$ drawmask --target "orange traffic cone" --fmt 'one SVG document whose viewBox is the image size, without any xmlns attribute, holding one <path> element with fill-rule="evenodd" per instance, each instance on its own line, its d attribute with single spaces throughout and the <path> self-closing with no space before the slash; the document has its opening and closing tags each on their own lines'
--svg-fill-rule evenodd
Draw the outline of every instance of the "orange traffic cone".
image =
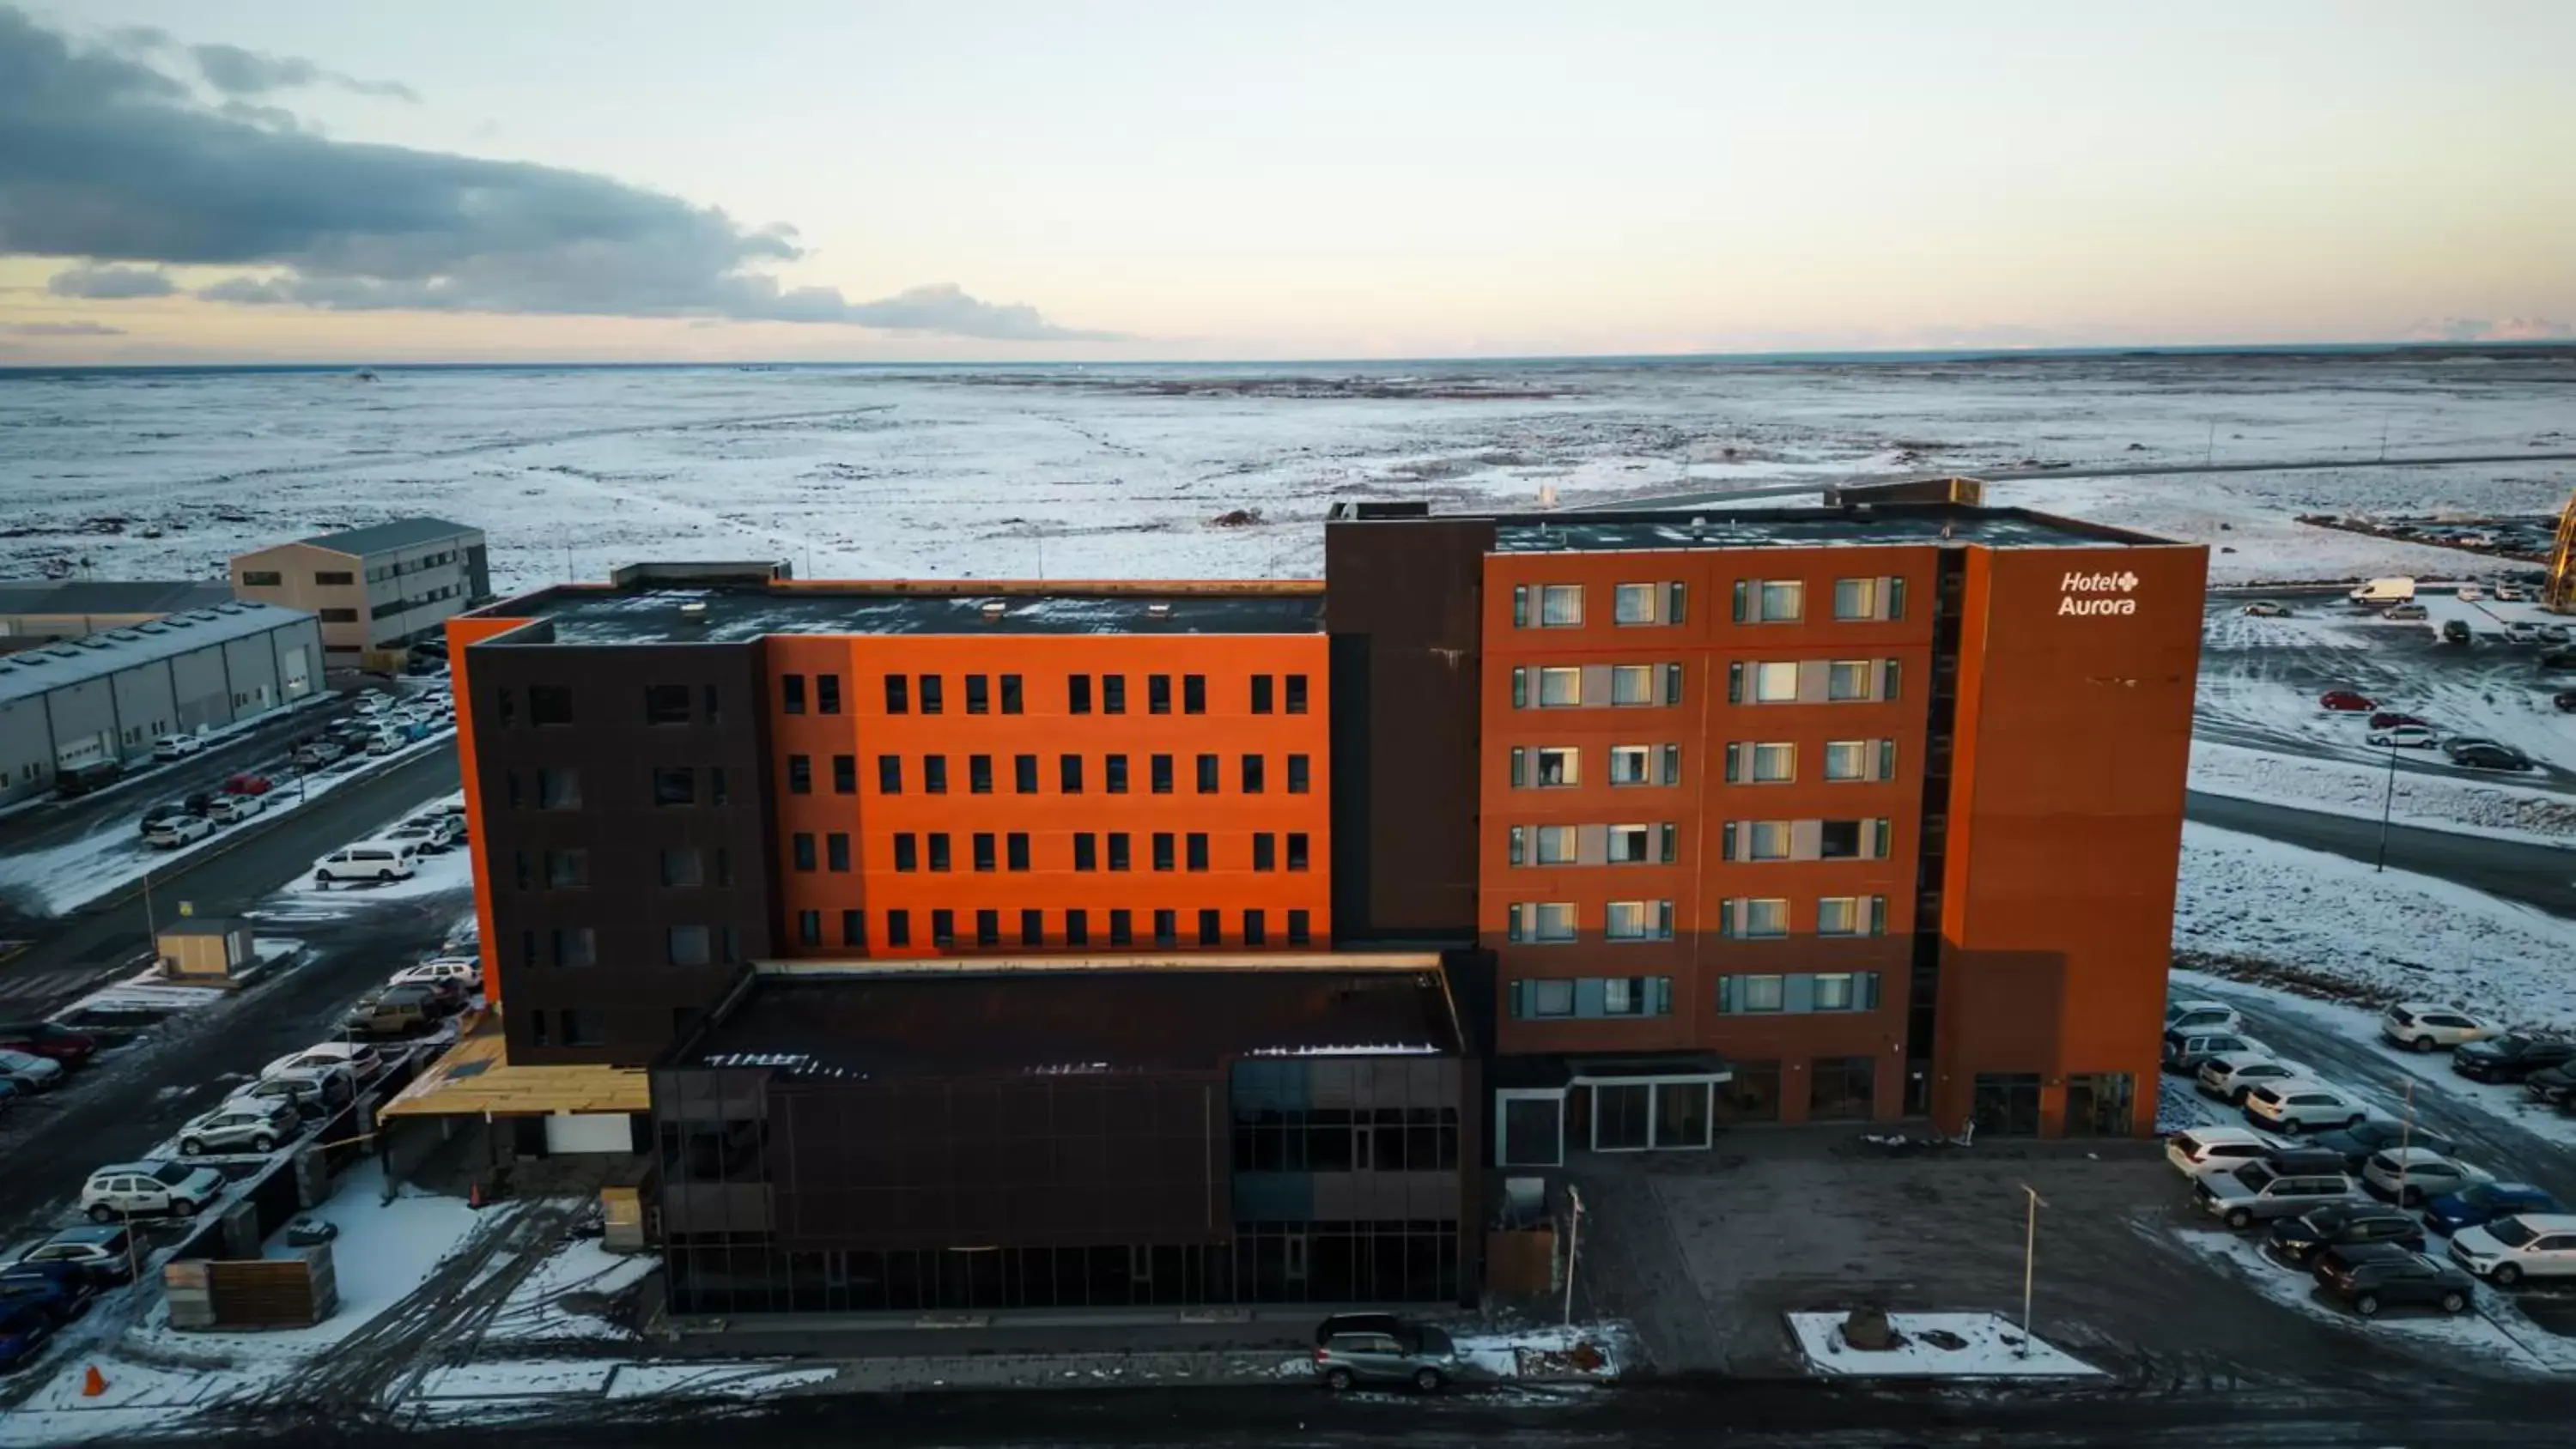
<svg viewBox="0 0 2576 1449">
<path fill-rule="evenodd" d="M 82 1393 L 83 1397 L 97 1397 L 106 1393 L 107 1383 L 99 1369 L 95 1365 L 87 1366 Z"/>
<path fill-rule="evenodd" d="M 485 1205 L 484 1193 L 480 1181 L 476 1180 L 469 1185 L 468 1209 L 479 1210 Z"/>
</svg>

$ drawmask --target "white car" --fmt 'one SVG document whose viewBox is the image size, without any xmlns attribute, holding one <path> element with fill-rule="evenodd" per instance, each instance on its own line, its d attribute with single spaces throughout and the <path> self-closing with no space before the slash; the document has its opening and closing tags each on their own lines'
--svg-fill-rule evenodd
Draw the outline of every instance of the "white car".
<svg viewBox="0 0 2576 1449">
<path fill-rule="evenodd" d="M 2493 591 L 2495 599 L 2501 602 L 2523 602 L 2527 600 L 2527 594 L 2520 586 L 2509 584 L 2498 584 Z"/>
<path fill-rule="evenodd" d="M 365 746 L 365 753 L 371 756 L 387 756 L 403 748 L 408 742 L 400 734 L 390 731 L 381 731 L 369 738 Z"/>
<path fill-rule="evenodd" d="M 337 1069 L 346 1071 L 358 1079 L 372 1077 L 384 1063 L 374 1047 L 365 1043 L 323 1042 L 274 1060 L 260 1070 L 261 1079 L 271 1079 L 291 1071 Z"/>
<path fill-rule="evenodd" d="M 394 706 L 385 695 L 374 693 L 368 693 L 361 696 L 356 702 L 355 711 L 359 716 L 370 717 L 382 714 Z"/>
<path fill-rule="evenodd" d="M 227 1103 L 284 1104 L 303 1116 L 324 1117 L 355 1092 L 354 1078 L 343 1067 L 299 1068 L 243 1083 L 228 1093 Z"/>
<path fill-rule="evenodd" d="M 2222 1002 L 2202 999 L 2171 1001 L 2165 1011 L 2164 1030 L 2171 1031 L 2197 1032 L 2210 1030 L 2231 1031 L 2242 1029 L 2242 1020 L 2236 1009 Z"/>
<path fill-rule="evenodd" d="M 2426 1147 L 2412 1146 L 2403 1149 L 2391 1146 L 2369 1155 L 2361 1174 L 2364 1185 L 2375 1195 L 2407 1207 L 2495 1179 L 2491 1173 Z"/>
<path fill-rule="evenodd" d="M 437 957 L 395 972 L 389 980 L 389 985 L 400 985 L 452 983 L 470 992 L 480 989 L 482 978 L 479 962 L 475 958 Z"/>
<path fill-rule="evenodd" d="M 160 849 L 173 849 L 207 838 L 213 831 L 213 824 L 204 817 L 192 814 L 181 814 L 156 820 L 143 834 L 144 843 Z"/>
<path fill-rule="evenodd" d="M 2388 1041 L 2423 1053 L 2490 1037 L 2502 1030 L 2499 1026 L 2438 1003 L 2403 1002 L 2390 1006 L 2381 1017 L 2380 1031 Z"/>
<path fill-rule="evenodd" d="M 2265 1083 L 2254 1088 L 2245 1098 L 2244 1113 L 2251 1124 L 2293 1135 L 2310 1130 L 2329 1130 L 2357 1125 L 2370 1117 L 2366 1106 L 2350 1095 L 2312 1079 Z"/>
<path fill-rule="evenodd" d="M 2261 1052 L 2230 1052 L 2205 1060 L 2197 1073 L 2196 1088 L 2202 1094 L 2232 1103 L 2241 1103 L 2254 1086 L 2269 1081 L 2289 1080 L 2301 1076 L 2301 1071 L 2278 1061 Z"/>
<path fill-rule="evenodd" d="M 315 862 L 313 880 L 317 886 L 349 881 L 389 881 L 411 877 L 414 873 L 418 850 L 416 844 L 400 841 L 370 841 L 344 848 Z"/>
<path fill-rule="evenodd" d="M 425 853 L 441 853 L 454 844 L 458 833 L 456 825 L 443 815 L 424 815 L 405 822 L 384 834 L 385 840 L 410 842 Z"/>
<path fill-rule="evenodd" d="M 189 734 L 165 735 L 156 741 L 152 753 L 154 759 L 165 762 L 178 760 L 199 753 L 205 746 L 205 742 L 199 737 Z"/>
<path fill-rule="evenodd" d="M 2466 602 L 2475 602 L 2481 600 L 2485 597 L 2484 591 L 2476 585 L 2463 585 L 2457 590 L 2456 597 L 2460 600 Z"/>
<path fill-rule="evenodd" d="M 2519 1214 L 2493 1220 L 2482 1226 L 2462 1228 L 2453 1234 L 2449 1251 L 2451 1258 L 2472 1273 L 2508 1288 L 2528 1277 L 2576 1277 L 2576 1215 L 2550 1214 Z"/>
<path fill-rule="evenodd" d="M 2246 604 L 2241 611 L 2244 616 L 2273 618 L 2288 616 L 2291 611 L 2285 606 L 2275 601 L 2260 600 Z"/>
<path fill-rule="evenodd" d="M 65 1069 L 59 1061 L 25 1052 L 0 1049 L 0 1077 L 22 1091 L 43 1091 L 59 1084 L 63 1078 Z"/>
<path fill-rule="evenodd" d="M 2502 634 L 2505 641 L 2510 644 L 2536 644 L 2540 642 L 2539 630 L 2536 624 L 2526 621 L 2510 621 L 2503 626 Z"/>
<path fill-rule="evenodd" d="M 91 1220 L 104 1224 L 125 1217 L 191 1216 L 221 1196 L 225 1175 L 211 1168 L 165 1161 L 113 1164 L 96 1169 L 85 1183 L 79 1202 Z"/>
<path fill-rule="evenodd" d="M 345 751 L 336 741 L 316 739 L 298 746 L 290 755 L 290 762 L 296 765 L 310 768 L 328 765 L 341 758 Z"/>
<path fill-rule="evenodd" d="M 2400 725 L 2385 730 L 2370 732 L 2365 739 L 2370 746 L 2396 748 L 2432 748 L 2440 742 L 2437 732 L 2427 727 L 2418 725 Z"/>
<path fill-rule="evenodd" d="M 2197 1177 L 2205 1171 L 2230 1169 L 2261 1158 L 2281 1148 L 2280 1140 L 2248 1128 L 2225 1126 L 2201 1126 L 2173 1133 L 2166 1140 L 2167 1161 L 2188 1177 Z"/>
<path fill-rule="evenodd" d="M 180 1129 L 177 1140 L 182 1155 L 195 1156 L 211 1153 L 249 1153 L 266 1156 L 282 1142 L 293 1138 L 300 1129 L 297 1110 L 291 1103 L 233 1098 L 189 1121 Z"/>
<path fill-rule="evenodd" d="M 266 800 L 264 796 L 241 794 L 218 794 L 208 802 L 205 819 L 218 823 L 233 823 L 254 817 L 264 811 Z"/>
</svg>

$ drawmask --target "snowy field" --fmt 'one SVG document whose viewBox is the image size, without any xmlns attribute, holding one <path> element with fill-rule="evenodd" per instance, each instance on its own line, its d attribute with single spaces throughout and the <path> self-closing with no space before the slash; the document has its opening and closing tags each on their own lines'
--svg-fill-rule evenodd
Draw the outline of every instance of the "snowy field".
<svg viewBox="0 0 2576 1449">
<path fill-rule="evenodd" d="M 2506 358 L 2192 357 L 1843 364 L 1437 364 L 1250 368 L 381 370 L 373 383 L 334 373 L 189 373 L 0 379 L 0 577 L 87 567 L 94 577 L 209 576 L 244 546 L 430 511 L 487 529 L 497 587 L 521 589 L 647 557 L 780 557 L 808 576 L 1091 577 L 1312 575 L 1320 570 L 1320 516 L 1339 498 L 1419 498 L 1450 506 L 1599 502 L 1640 494 L 1931 472 L 2333 458 L 2437 453 L 2514 453 L 2576 448 L 2564 403 L 2576 356 L 2540 351 Z M 2211 541 L 2220 580 L 2460 570 L 2466 555 L 2292 525 L 2298 511 L 2554 511 L 2576 469 L 2540 461 L 2464 468 L 2037 481 L 2001 487 L 1998 499 Z M 1259 510 L 1248 527 L 1211 523 L 1232 510 Z"/>
</svg>

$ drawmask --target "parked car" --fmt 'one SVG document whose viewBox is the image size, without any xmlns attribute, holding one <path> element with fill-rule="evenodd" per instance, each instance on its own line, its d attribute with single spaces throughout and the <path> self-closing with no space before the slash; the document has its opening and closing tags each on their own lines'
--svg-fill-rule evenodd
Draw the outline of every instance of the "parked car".
<svg viewBox="0 0 2576 1449">
<path fill-rule="evenodd" d="M 76 798 L 99 790 L 121 778 L 123 771 L 121 764 L 113 760 L 99 760 L 57 770 L 54 777 L 54 791 L 58 798 L 67 799 Z"/>
<path fill-rule="evenodd" d="M 132 1230 L 124 1225 L 77 1225 L 58 1230 L 22 1255 L 12 1267 L 28 1265 L 65 1267 L 80 1271 L 102 1284 L 122 1283 L 130 1279 L 135 1257 Z"/>
<path fill-rule="evenodd" d="M 77 1069 L 87 1063 L 96 1053 L 100 1044 L 90 1035 L 46 1021 L 0 1023 L 0 1048 L 28 1053 L 57 1061 L 67 1070 Z"/>
<path fill-rule="evenodd" d="M 339 1106 L 347 1091 L 342 1074 L 307 1070 L 242 1083 L 227 1094 L 226 1105 L 240 1105 L 266 1110 L 283 1107 L 301 1119 L 323 1118 Z"/>
<path fill-rule="evenodd" d="M 21 1261 L 0 1269 L 0 1298 L 53 1304 L 58 1322 L 67 1322 L 86 1312 L 104 1284 L 88 1270 L 74 1264 Z"/>
<path fill-rule="evenodd" d="M 340 1070 L 348 1072 L 355 1081 L 364 1081 L 374 1076 L 384 1064 L 380 1055 L 372 1045 L 358 1042 L 329 1041 L 318 1043 L 299 1052 L 288 1053 L 263 1067 L 259 1075 L 265 1079 L 296 1070 Z"/>
<path fill-rule="evenodd" d="M 360 695 L 356 701 L 354 711 L 358 716 L 369 717 L 378 715 L 392 708 L 393 702 L 387 695 L 369 691 Z"/>
<path fill-rule="evenodd" d="M 32 1303 L 0 1304 L 0 1371 L 14 1371 L 34 1359 L 54 1333 L 58 1322 L 46 1307 Z"/>
<path fill-rule="evenodd" d="M 2237 1031 L 2242 1027 L 2241 1017 L 2235 1008 L 2222 1002 L 2197 999 L 2187 999 L 2169 1002 L 2165 1011 L 2164 1025 L 2167 1032 L 2209 1030 Z"/>
<path fill-rule="evenodd" d="M 2558 648 L 2539 656 L 2536 661 L 2537 667 L 2544 670 L 2563 670 L 2576 669 L 2576 649 Z"/>
<path fill-rule="evenodd" d="M 193 734 L 174 734 L 160 737 L 155 743 L 152 754 L 156 761 L 171 762 L 197 754 L 205 748 L 205 740 Z"/>
<path fill-rule="evenodd" d="M 2455 740 L 2441 746 L 2451 763 L 2466 768 L 2488 770 L 2521 772 L 2534 768 L 2534 763 L 2524 752 L 2511 746 L 2480 742 L 2463 743 Z"/>
<path fill-rule="evenodd" d="M 2372 730 L 2387 730 L 2402 726 L 2415 726 L 2431 728 L 2431 722 L 2407 713 L 2383 710 L 2375 712 L 2370 716 L 2368 723 Z"/>
<path fill-rule="evenodd" d="M 236 823 L 261 814 L 265 807 L 265 797 L 260 795 L 222 795 L 211 802 L 206 819 L 219 824 Z"/>
<path fill-rule="evenodd" d="M 2568 626 L 2553 622 L 2540 623 L 2537 631 L 2541 642 L 2546 645 L 2557 646 L 2564 646 L 2576 641 L 2576 632 L 2571 632 Z"/>
<path fill-rule="evenodd" d="M 298 745 L 290 756 L 291 763 L 308 769 L 329 764 L 339 759 L 346 752 L 338 742 L 325 738 L 315 738 Z"/>
<path fill-rule="evenodd" d="M 313 879 L 318 886 L 348 881 L 388 881 L 411 877 L 415 872 L 417 847 L 407 842 L 391 841 L 369 841 L 346 847 L 315 862 Z"/>
<path fill-rule="evenodd" d="M 231 1099 L 189 1121 L 180 1129 L 177 1140 L 180 1152 L 185 1156 L 246 1152 L 264 1155 L 301 1132 L 300 1113 L 292 1103 L 266 1102 Z"/>
<path fill-rule="evenodd" d="M 2297 1216 L 2275 1220 L 2268 1232 L 2264 1246 L 2270 1255 L 2295 1267 L 2310 1267 L 2317 1256 L 2329 1248 L 2368 1243 L 2391 1243 L 2419 1252 L 2425 1245 L 2424 1231 L 2411 1216 L 2397 1209 L 2372 1205 L 2324 1206 Z"/>
<path fill-rule="evenodd" d="M 274 788 L 274 783 L 267 775 L 245 772 L 228 777 L 222 787 L 224 793 L 236 795 L 265 795 Z"/>
<path fill-rule="evenodd" d="M 2361 1205 L 2368 1200 L 2351 1178 L 2339 1172 L 2281 1173 L 2258 1161 L 2228 1171 L 2207 1172 L 2195 1180 L 2194 1195 L 2202 1209 L 2232 1228 L 2242 1229 L 2258 1221 L 2268 1221 L 2334 1205 Z"/>
<path fill-rule="evenodd" d="M 395 972 L 388 983 L 394 985 L 448 982 L 469 993 L 481 988 L 482 978 L 479 958 L 441 955 Z"/>
<path fill-rule="evenodd" d="M 22 1092 L 37 1092 L 51 1089 L 63 1080 L 67 1070 L 61 1062 L 28 1051 L 0 1048 L 0 1081 L 6 1081 Z"/>
<path fill-rule="evenodd" d="M 2166 1140 L 2166 1159 L 2188 1178 L 2210 1171 L 2226 1170 L 2261 1158 L 2279 1147 L 2279 1140 L 2247 1128 L 2228 1126 L 2197 1126 L 2170 1134 Z"/>
<path fill-rule="evenodd" d="M 2383 617 L 2390 621 L 2413 622 L 2426 620 L 2430 615 L 2425 605 L 2408 602 L 2393 605 L 2384 611 Z"/>
<path fill-rule="evenodd" d="M 2350 690 L 2332 690 L 2321 695 L 2319 702 L 2321 707 L 2328 711 L 2342 713 L 2367 712 L 2376 708 L 2375 702 L 2365 695 Z"/>
<path fill-rule="evenodd" d="M 2225 1053 L 2205 1060 L 2199 1068 L 2195 1085 L 2201 1094 L 2239 1105 L 2255 1084 L 2268 1080 L 2285 1080 L 2301 1075 L 2301 1071 L 2281 1063 L 2260 1052 Z"/>
<path fill-rule="evenodd" d="M 362 997 L 343 1017 L 343 1030 L 359 1035 L 379 1038 L 412 1036 L 432 1029 L 450 1011 L 432 987 L 419 984 L 384 988 Z"/>
<path fill-rule="evenodd" d="M 2485 1082 L 2519 1082 L 2541 1069 L 2555 1067 L 2576 1060 L 2576 1040 L 2512 1033 L 2465 1043 L 2453 1051 L 2452 1069 L 2460 1075 Z"/>
<path fill-rule="evenodd" d="M 387 756 L 401 749 L 408 741 L 395 729 L 381 729 L 368 738 L 363 751 L 370 756 Z"/>
<path fill-rule="evenodd" d="M 2459 1268 L 2392 1243 L 2368 1243 L 2333 1247 L 2319 1255 L 2312 1271 L 2317 1283 L 2328 1295 L 2349 1302 L 2356 1313 L 2368 1319 L 2391 1307 L 2430 1307 L 2452 1316 L 2466 1311 L 2472 1300 L 2473 1284 Z"/>
<path fill-rule="evenodd" d="M 2318 1133 L 2302 1140 L 2311 1149 L 2333 1151 L 2343 1156 L 2349 1172 L 2357 1176 L 2370 1156 L 2384 1149 L 2401 1145 L 2425 1147 L 2449 1157 L 2460 1149 L 2456 1140 L 2417 1124 L 2410 1130 L 2395 1119 L 2371 1118 L 2354 1127 Z"/>
<path fill-rule="evenodd" d="M 2529 1277 L 2562 1278 L 2576 1276 L 2576 1215 L 2535 1213 L 2500 1216 L 2480 1226 L 2461 1228 L 2451 1236 L 2450 1256 L 2473 1274 L 2509 1288 Z"/>
<path fill-rule="evenodd" d="M 2246 604 L 2241 611 L 2244 616 L 2271 618 L 2286 617 L 2292 612 L 2288 607 L 2276 602 L 2265 600 L 2259 600 Z"/>
<path fill-rule="evenodd" d="M 2493 597 L 2500 602 L 2525 602 L 2529 596 L 2523 588 L 2512 584 L 2497 584 L 2493 590 Z"/>
<path fill-rule="evenodd" d="M 2230 1031 L 2199 1030 L 2195 1031 L 2168 1031 L 2164 1038 L 2163 1056 L 2165 1068 L 2178 1074 L 2195 1075 L 2204 1061 L 2232 1053 L 2260 1053 L 2261 1047 L 2251 1039 Z"/>
<path fill-rule="evenodd" d="M 138 824 L 139 833 L 148 837 L 156 824 L 162 821 L 201 812 L 193 811 L 188 803 L 170 802 L 153 806 L 146 810 L 140 818 Z"/>
<path fill-rule="evenodd" d="M 2440 637 L 2445 644 L 2464 645 L 2472 642 L 2472 634 L 2469 626 L 2465 621 L 2457 619 L 2444 620 L 2440 628 Z"/>
<path fill-rule="evenodd" d="M 2506 643 L 2518 645 L 2537 645 L 2540 641 L 2537 627 L 2531 621 L 2509 621 L 2503 626 L 2502 635 Z"/>
<path fill-rule="evenodd" d="M 2462 585 L 2457 588 L 2455 597 L 2464 602 L 2475 602 L 2483 600 L 2485 596 L 2483 589 L 2475 585 Z M 2491 543 L 2492 539 L 2481 539 L 2480 543 Z"/>
<path fill-rule="evenodd" d="M 2492 1023 L 2438 1003 L 2411 1001 L 2392 1005 L 2381 1015 L 2380 1030 L 2385 1039 L 2421 1053 L 2493 1036 L 2500 1029 Z"/>
<path fill-rule="evenodd" d="M 204 839 L 213 833 L 214 826 L 208 818 L 184 813 L 179 815 L 164 817 L 143 834 L 145 843 L 158 849 L 174 849 Z"/>
<path fill-rule="evenodd" d="M 429 814 L 412 817 L 385 834 L 386 839 L 411 841 L 424 853 L 441 853 L 455 845 L 458 831 L 445 815 Z"/>
<path fill-rule="evenodd" d="M 2560 691 L 2552 697 L 2553 707 L 2562 712 L 2576 713 L 2576 690 Z"/>
<path fill-rule="evenodd" d="M 2372 746 L 2386 748 L 2432 748 L 2438 744 L 2439 736 L 2434 730 L 2422 726 L 2406 725 L 2383 730 L 2375 730 L 2366 735 L 2366 743 Z"/>
<path fill-rule="evenodd" d="M 2552 1067 L 2539 1069 L 2526 1076 L 2523 1084 L 2527 1093 L 2539 1101 L 2556 1104 L 2565 1101 L 2572 1093 L 2576 1093 L 2576 1062 L 2568 1062 Z"/>
<path fill-rule="evenodd" d="M 1329 1316 L 1315 1330 L 1313 1363 L 1316 1374 L 1329 1389 L 1343 1391 L 1366 1382 L 1409 1384 L 1424 1392 L 1435 1392 L 1458 1375 L 1461 1363 L 1451 1338 L 1441 1329 L 1390 1314 L 1356 1313 Z"/>
<path fill-rule="evenodd" d="M 194 791 L 183 798 L 182 806 L 189 813 L 200 815 L 209 814 L 215 801 L 225 797 L 219 789 L 212 791 Z"/>
<path fill-rule="evenodd" d="M 2373 1196 L 2392 1201 L 2402 1207 L 2413 1206 L 2428 1199 L 2491 1180 L 2493 1174 L 2425 1147 L 2388 1148 L 2372 1155 L 2363 1167 L 2362 1184 Z"/>
<path fill-rule="evenodd" d="M 122 1217 L 191 1216 L 221 1195 L 226 1179 L 212 1168 L 170 1161 L 111 1164 L 94 1170 L 81 1191 L 81 1207 L 94 1222 L 107 1223 Z"/>
<path fill-rule="evenodd" d="M 2246 1097 L 2243 1109 L 2249 1122 L 2259 1129 L 2276 1130 L 2293 1136 L 2305 1131 L 2355 1126 L 2369 1119 L 2366 1110 L 2358 1100 L 2338 1089 L 2313 1080 L 2265 1083 L 2254 1088 Z"/>
<path fill-rule="evenodd" d="M 2479 1226 L 2498 1217 L 2523 1214 L 2558 1214 L 2563 1209 L 2547 1191 L 2529 1183 L 2483 1182 L 2434 1197 L 2424 1205 L 2424 1223 L 2434 1232 L 2450 1235 L 2464 1228 Z"/>
</svg>

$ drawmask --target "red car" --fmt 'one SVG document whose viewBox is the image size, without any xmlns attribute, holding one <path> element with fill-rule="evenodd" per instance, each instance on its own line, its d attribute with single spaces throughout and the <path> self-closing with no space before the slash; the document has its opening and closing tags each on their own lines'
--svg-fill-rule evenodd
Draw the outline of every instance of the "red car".
<svg viewBox="0 0 2576 1449">
<path fill-rule="evenodd" d="M 248 773 L 233 775 L 224 782 L 223 789 L 226 794 L 255 796 L 267 794 L 273 787 L 273 782 L 266 776 Z"/>
<path fill-rule="evenodd" d="M 2375 701 L 2361 694 L 2346 690 L 2336 690 L 2322 694 L 2319 704 L 2328 711 L 2341 712 L 2361 712 L 2375 710 Z"/>
<path fill-rule="evenodd" d="M 2413 715 L 2394 711 L 2377 711 L 2370 716 L 2369 727 L 2373 730 L 2387 730 L 2402 726 L 2415 726 L 2431 728 L 2430 722 Z"/>
<path fill-rule="evenodd" d="M 85 1064 L 96 1052 L 98 1044 L 93 1037 L 47 1022 L 0 1025 L 0 1049 L 14 1050 L 59 1061 L 67 1071 Z"/>
</svg>

